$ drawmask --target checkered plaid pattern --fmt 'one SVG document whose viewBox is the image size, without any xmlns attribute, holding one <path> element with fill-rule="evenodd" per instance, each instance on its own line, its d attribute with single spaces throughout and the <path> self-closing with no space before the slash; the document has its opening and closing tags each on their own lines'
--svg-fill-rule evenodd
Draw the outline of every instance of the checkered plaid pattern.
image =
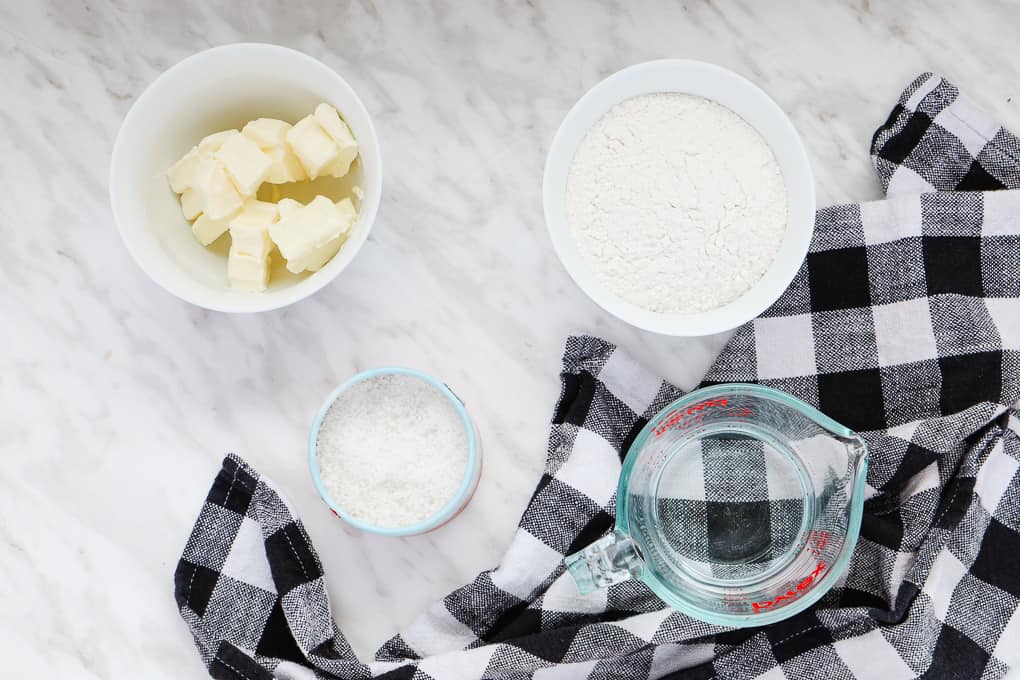
<svg viewBox="0 0 1020 680">
<path fill-rule="evenodd" d="M 872 144 L 872 157 L 887 195 L 957 190 L 980 191 L 1020 187 L 1020 140 L 961 96 L 956 87 L 937 75 L 926 73 L 916 79 L 905 91 L 884 125 L 876 131 Z"/>
<path fill-rule="evenodd" d="M 658 483 L 656 491 L 660 526 L 670 547 L 693 569 L 722 578 L 742 578 L 765 570 L 797 540 L 804 511 L 801 486 L 797 478 L 789 474 L 788 465 L 779 454 L 759 440 L 727 437 L 701 440 L 699 455 L 682 457 L 685 465 L 667 467 Z"/>
<path fill-rule="evenodd" d="M 279 678 L 315 678 L 303 666 L 311 663 L 331 677 L 354 678 L 371 676 L 369 666 L 358 662 L 333 623 L 321 564 L 302 525 L 283 496 L 270 483 L 235 456 L 227 456 L 211 488 L 175 572 L 175 594 L 181 614 L 191 628 L 198 650 L 212 677 L 234 680 L 273 680 L 275 668 Z"/>
<path fill-rule="evenodd" d="M 861 433 L 872 451 L 861 537 L 844 579 L 811 609 L 771 626 L 731 630 L 703 623 L 668 608 L 640 582 L 624 582 L 582 597 L 564 570 L 563 559 L 611 529 L 620 462 L 645 422 L 681 393 L 609 343 L 587 336 L 568 339 L 545 470 L 501 565 L 450 594 L 381 648 L 374 663 L 359 663 L 333 623 L 318 561 L 299 522 L 271 485 L 232 456 L 223 463 L 175 576 L 178 603 L 212 676 L 232 680 L 339 678 L 625 678 L 998 678 L 1020 659 L 1020 421 L 1015 408 L 1020 392 L 1020 193 L 1020 189 L 1015 138 L 962 101 L 953 85 L 927 73 L 912 84 L 873 142 L 875 163 L 892 196 L 885 201 L 820 209 L 810 254 L 790 288 L 766 314 L 739 330 L 706 376 L 705 384 L 751 380 L 792 393 Z"/>
</svg>

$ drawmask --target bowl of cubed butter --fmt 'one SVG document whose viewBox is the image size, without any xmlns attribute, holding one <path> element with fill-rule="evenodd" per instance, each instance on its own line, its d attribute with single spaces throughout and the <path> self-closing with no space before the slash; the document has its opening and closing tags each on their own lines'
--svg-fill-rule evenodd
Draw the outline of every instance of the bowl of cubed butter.
<svg viewBox="0 0 1020 680">
<path fill-rule="evenodd" d="M 279 308 L 307 297 L 334 279 L 350 264 L 365 241 L 377 213 L 381 192 L 381 160 L 377 137 L 369 113 L 350 85 L 330 67 L 303 53 L 276 45 L 244 43 L 212 48 L 189 57 L 166 70 L 138 97 L 123 122 L 112 151 L 109 192 L 114 219 L 127 249 L 146 274 L 165 290 L 195 305 L 222 312 L 257 312 Z"/>
</svg>

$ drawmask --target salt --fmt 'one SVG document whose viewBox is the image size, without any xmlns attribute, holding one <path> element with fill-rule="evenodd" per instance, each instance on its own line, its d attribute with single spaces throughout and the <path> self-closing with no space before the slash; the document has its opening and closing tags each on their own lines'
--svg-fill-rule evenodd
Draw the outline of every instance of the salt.
<svg viewBox="0 0 1020 680">
<path fill-rule="evenodd" d="M 365 379 L 344 391 L 328 410 L 319 430 L 316 448 L 321 480 L 328 494 L 338 506 L 356 519 L 381 528 L 407 527 L 434 516 L 456 493 L 464 478 L 468 459 L 467 433 L 460 415 L 449 400 L 433 386 L 413 376 L 390 374 Z"/>
</svg>

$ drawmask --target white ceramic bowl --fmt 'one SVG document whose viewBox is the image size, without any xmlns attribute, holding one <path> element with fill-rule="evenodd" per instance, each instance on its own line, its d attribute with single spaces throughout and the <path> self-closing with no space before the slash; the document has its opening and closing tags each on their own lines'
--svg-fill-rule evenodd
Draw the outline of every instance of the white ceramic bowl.
<svg viewBox="0 0 1020 680">
<path fill-rule="evenodd" d="M 814 181 L 806 153 L 796 130 L 779 106 L 758 87 L 733 72 L 708 63 L 684 60 L 659 60 L 632 66 L 610 76 L 588 91 L 569 112 L 554 137 L 545 166 L 543 196 L 545 218 L 555 250 L 572 278 L 592 300 L 608 312 L 637 327 L 674 336 L 699 336 L 730 330 L 760 315 L 784 292 L 805 258 L 813 231 L 815 207 Z M 632 97 L 658 92 L 676 92 L 697 95 L 714 101 L 734 111 L 759 132 L 772 149 L 781 168 L 787 189 L 788 219 L 786 235 L 774 262 L 761 280 L 739 298 L 720 308 L 695 314 L 667 314 L 650 311 L 622 299 L 603 286 L 588 268 L 574 241 L 567 219 L 565 194 L 568 172 L 577 147 L 594 123 L 618 103 Z"/>
<path fill-rule="evenodd" d="M 381 192 L 381 160 L 377 137 L 367 110 L 349 84 L 333 70 L 312 57 L 290 49 L 266 44 L 233 44 L 202 51 L 169 68 L 141 94 L 124 119 L 114 145 L 110 173 L 110 197 L 113 214 L 124 243 L 136 262 L 157 284 L 182 299 L 208 309 L 227 312 L 255 312 L 279 308 L 309 296 L 330 282 L 351 262 L 366 239 L 377 213 Z M 330 103 L 341 113 L 360 145 L 360 158 L 348 181 L 365 191 L 357 222 L 340 252 L 321 270 L 310 275 L 291 275 L 276 262 L 269 289 L 263 293 L 235 292 L 228 288 L 225 254 L 198 244 L 165 177 L 166 169 L 206 135 L 223 129 L 239 128 L 251 118 L 272 117 L 295 122 L 311 112 L 320 101 Z"/>
</svg>

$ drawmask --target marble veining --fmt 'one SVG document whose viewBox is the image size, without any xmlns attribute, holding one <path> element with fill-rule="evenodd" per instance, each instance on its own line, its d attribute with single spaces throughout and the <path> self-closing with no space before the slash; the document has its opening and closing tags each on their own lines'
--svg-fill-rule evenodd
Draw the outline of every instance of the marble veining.
<svg viewBox="0 0 1020 680">
<path fill-rule="evenodd" d="M 621 67 L 657 57 L 688 57 L 720 63 L 758 82 L 788 112 L 805 140 L 816 174 L 819 204 L 877 198 L 880 192 L 866 153 L 869 139 L 904 85 L 925 68 L 942 72 L 991 112 L 1020 129 L 1016 95 L 1020 64 L 1007 53 L 1020 29 L 1020 14 L 1004 0 L 923 3 L 764 3 L 745 0 L 706 2 L 533 2 L 333 3 L 77 2 L 0 0 L 0 187 L 4 253 L 0 267 L 0 349 L 0 644 L 7 672 L 24 677 L 113 678 L 202 678 L 203 670 L 172 599 L 172 570 L 222 453 L 235 450 L 289 492 L 326 564 L 334 613 L 358 652 L 365 657 L 429 603 L 498 561 L 543 466 L 547 421 L 558 392 L 559 355 L 566 334 L 585 330 L 621 343 L 683 387 L 695 384 L 726 337 L 685 340 L 654 336 L 618 323 L 587 300 L 568 278 L 551 249 L 541 215 L 541 172 L 549 142 L 564 113 L 587 88 Z M 374 116 L 384 152 L 384 198 L 374 233 L 353 265 L 319 295 L 287 309 L 250 317 L 208 313 L 172 298 L 147 280 L 120 245 L 107 202 L 108 160 L 119 122 L 138 93 L 165 68 L 199 49 L 235 41 L 268 41 L 301 49 L 333 67 L 353 84 Z M 467 402 L 485 442 L 485 470 L 475 500 L 457 520 L 431 535 L 399 540 L 361 535 L 342 526 L 318 501 L 305 468 L 305 439 L 316 407 L 332 387 L 358 370 L 382 364 L 415 366 L 444 378 Z"/>
</svg>

